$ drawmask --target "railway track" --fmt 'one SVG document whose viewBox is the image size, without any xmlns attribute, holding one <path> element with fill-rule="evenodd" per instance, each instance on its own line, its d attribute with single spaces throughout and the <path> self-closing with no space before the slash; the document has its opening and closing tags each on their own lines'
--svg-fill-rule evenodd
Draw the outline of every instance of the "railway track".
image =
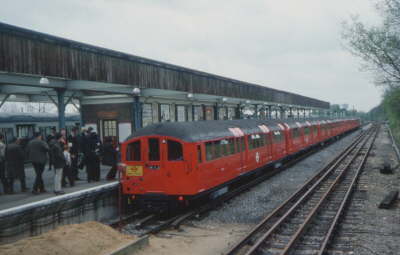
<svg viewBox="0 0 400 255">
<path fill-rule="evenodd" d="M 331 240 L 343 214 L 351 200 L 353 190 L 375 140 L 379 127 L 373 127 L 359 136 L 350 146 L 329 163 L 288 199 L 269 215 L 229 251 L 226 255 L 241 254 L 311 254 L 327 254 Z M 348 251 L 349 247 L 335 247 L 336 251 Z"/>
<path fill-rule="evenodd" d="M 122 220 L 111 225 L 114 227 L 123 228 L 125 232 L 142 236 L 157 233 L 165 229 L 172 228 L 178 229 L 181 224 L 187 220 L 195 218 L 200 218 L 208 212 L 223 204 L 232 198 L 260 183 L 274 175 L 293 165 L 306 158 L 317 151 L 319 150 L 316 148 L 286 163 L 282 167 L 271 170 L 249 182 L 244 184 L 203 206 L 189 210 L 178 215 L 166 218 L 161 215 L 154 214 L 148 215 L 141 211 L 135 212 L 123 218 Z M 347 150 L 361 139 L 365 134 L 361 133 L 346 149 L 337 155 L 333 159 L 324 165 L 323 170 L 329 167 L 340 157 L 345 154 Z M 321 175 L 322 172 L 317 176 Z"/>
</svg>

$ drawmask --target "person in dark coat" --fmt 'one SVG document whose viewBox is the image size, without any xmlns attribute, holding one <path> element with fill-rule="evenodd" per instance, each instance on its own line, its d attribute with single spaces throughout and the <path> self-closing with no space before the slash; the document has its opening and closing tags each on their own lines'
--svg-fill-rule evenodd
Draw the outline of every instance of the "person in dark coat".
<svg viewBox="0 0 400 255">
<path fill-rule="evenodd" d="M 8 193 L 9 189 L 8 186 L 8 182 L 6 177 L 5 158 L 5 154 L 6 146 L 4 142 L 4 138 L 3 134 L 0 134 L 0 180 L 3 186 L 3 191 L 4 193 Z"/>
<path fill-rule="evenodd" d="M 35 138 L 30 141 L 27 146 L 26 150 L 28 157 L 34 168 L 35 174 L 36 175 L 35 180 L 32 191 L 33 194 L 36 194 L 46 192 L 43 181 L 42 176 L 45 166 L 47 160 L 47 156 L 49 152 L 49 147 L 47 143 L 43 139 L 41 134 L 35 131 L 34 136 Z"/>
<path fill-rule="evenodd" d="M 88 182 L 95 181 L 99 181 L 100 179 L 100 163 L 101 147 L 101 143 L 99 138 L 98 135 L 89 128 L 88 130 L 87 141 L 87 151 L 86 153 L 87 157 L 86 161 L 88 177 Z"/>
<path fill-rule="evenodd" d="M 75 177 L 72 171 L 71 165 L 72 165 L 71 155 L 70 150 L 67 144 L 64 144 L 64 150 L 63 152 L 65 161 L 65 165 L 63 169 L 62 186 L 63 187 L 67 186 L 66 185 L 66 179 L 67 179 L 70 186 L 73 187 L 75 184 Z"/>
<path fill-rule="evenodd" d="M 114 180 L 116 176 L 117 170 L 117 152 L 110 137 L 106 137 L 103 147 L 103 151 L 102 164 L 104 165 L 111 166 L 111 168 L 107 174 L 106 178 L 108 179 L 106 180 Z"/>
<path fill-rule="evenodd" d="M 49 146 L 55 141 L 56 132 L 56 128 L 54 127 L 52 128 L 51 129 L 51 134 L 46 137 L 46 141 Z M 49 154 L 49 167 L 48 169 L 49 171 L 52 170 L 53 162 L 52 156 L 53 155 Z"/>
<path fill-rule="evenodd" d="M 64 166 L 65 167 L 66 163 L 63 151 L 64 151 L 65 140 L 64 140 L 62 135 L 58 132 L 55 137 L 56 141 L 50 145 L 50 150 L 53 160 L 55 174 L 54 177 L 54 192 L 57 196 L 58 195 L 66 193 L 62 190 L 61 181 L 62 183 L 63 170 Z"/>
<path fill-rule="evenodd" d="M 72 175 L 75 180 L 80 180 L 78 176 L 78 167 L 79 159 L 80 147 L 78 131 L 78 127 L 73 127 L 72 132 L 73 133 L 69 136 L 68 140 L 71 146 L 70 149 L 71 163 L 70 170 Z"/>
<path fill-rule="evenodd" d="M 23 150 L 20 144 L 21 139 L 15 139 L 12 143 L 6 146 L 5 156 L 6 162 L 6 170 L 9 183 L 9 193 L 13 193 L 13 186 L 15 179 L 19 179 L 21 186 L 21 191 L 26 192 L 27 190 L 25 180 L 25 174 L 24 165 L 25 155 Z"/>
<path fill-rule="evenodd" d="M 88 173 L 86 163 L 88 155 L 89 150 L 88 147 L 88 133 L 87 129 L 83 128 L 82 129 L 81 133 L 77 137 L 79 149 L 78 166 L 79 169 L 84 169 L 86 165 L 86 171 L 88 175 Z"/>
</svg>

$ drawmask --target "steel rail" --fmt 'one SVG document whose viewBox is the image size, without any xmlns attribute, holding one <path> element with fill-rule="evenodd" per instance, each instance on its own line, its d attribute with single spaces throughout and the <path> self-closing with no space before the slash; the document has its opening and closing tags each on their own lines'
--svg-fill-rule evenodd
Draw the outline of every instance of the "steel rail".
<svg viewBox="0 0 400 255">
<path fill-rule="evenodd" d="M 343 150 L 336 155 L 330 160 L 313 176 L 290 197 L 286 200 L 278 207 L 266 217 L 258 224 L 243 238 L 233 247 L 229 251 L 226 255 L 231 255 L 235 254 L 241 250 L 243 246 L 252 241 L 254 237 L 266 224 L 285 210 L 288 205 L 289 207 L 291 203 L 299 198 L 301 194 L 307 192 L 309 186 L 313 183 L 317 181 L 322 175 L 327 173 L 333 169 L 358 145 L 367 134 L 367 132 L 362 132 Z"/>
<path fill-rule="evenodd" d="M 294 245 L 304 232 L 314 217 L 316 213 L 320 210 L 321 206 L 326 200 L 329 195 L 333 193 L 336 187 L 340 182 L 341 180 L 349 170 L 349 168 L 354 161 L 359 155 L 359 153 L 364 147 L 370 139 L 372 137 L 367 137 L 366 139 L 351 160 L 345 167 L 345 168 L 336 178 L 331 184 L 328 189 L 323 195 L 319 201 L 314 207 L 309 214 L 305 220 L 300 226 L 298 230 L 286 246 L 281 255 L 287 255 L 291 249 L 293 249 Z M 354 182 L 358 175 L 353 176 L 352 184 Z M 363 159 L 368 155 L 365 153 Z M 373 145 L 373 141 L 368 149 Z M 360 165 L 361 166 L 363 165 L 363 161 Z"/>
<path fill-rule="evenodd" d="M 392 146 L 395 152 L 399 162 L 400 160 L 400 151 L 398 147 L 395 139 L 391 130 L 390 126 L 386 124 L 386 126 L 389 132 L 390 137 L 392 142 Z"/>
<path fill-rule="evenodd" d="M 260 247 L 264 243 L 266 239 L 271 237 L 271 236 L 286 219 L 297 209 L 300 204 L 301 206 L 310 195 L 314 194 L 315 191 L 320 185 L 336 168 L 332 167 L 330 171 L 324 174 L 305 194 L 285 213 L 266 233 L 265 232 L 250 249 L 250 250 L 245 253 L 247 255 L 254 254 Z M 367 140 L 367 139 L 363 141 L 362 145 L 353 156 L 350 161 L 346 165 L 344 170 L 348 168 L 353 161 L 357 156 L 359 151 L 363 148 L 363 146 Z M 296 232 L 295 237 L 291 239 L 289 243 L 296 241 L 292 239 L 297 239 L 297 235 L 301 234 L 300 231 L 304 223 L 303 223 L 298 232 Z M 332 185 L 330 186 L 329 190 L 331 190 L 334 185 L 341 175 L 336 178 L 336 179 Z M 309 214 L 306 220 L 308 221 L 311 218 Z M 311 213 L 316 213 L 313 209 Z M 317 204 L 320 205 L 321 201 Z M 325 199 L 326 195 L 325 193 L 324 197 Z M 347 157 L 342 158 L 346 159 Z"/>
<path fill-rule="evenodd" d="M 343 213 L 346 206 L 349 202 L 352 194 L 354 192 L 354 188 L 357 182 L 368 157 L 373 146 L 379 131 L 379 127 L 378 130 L 375 134 L 372 142 L 364 156 L 361 163 L 358 168 L 356 174 L 355 178 L 353 178 L 352 183 L 351 183 L 341 204 L 326 235 L 318 253 L 318 255 L 323 255 L 325 252 L 331 239 L 332 239 L 334 231 L 337 226 L 339 222 L 339 218 Z"/>
</svg>

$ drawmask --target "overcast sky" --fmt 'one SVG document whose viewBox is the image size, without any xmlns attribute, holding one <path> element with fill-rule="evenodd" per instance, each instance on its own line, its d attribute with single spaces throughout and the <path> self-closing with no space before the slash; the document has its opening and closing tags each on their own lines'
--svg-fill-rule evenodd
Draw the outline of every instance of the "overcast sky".
<svg viewBox="0 0 400 255">
<path fill-rule="evenodd" d="M 1 0 L 0 21 L 19 26 L 87 43 L 204 71 L 324 100 L 334 103 L 354 105 L 356 109 L 366 111 L 380 103 L 380 92 L 372 83 L 372 75 L 360 71 L 360 61 L 345 50 L 341 36 L 341 23 L 353 14 L 359 14 L 362 20 L 372 24 L 379 20 L 374 11 L 372 0 L 279 0 L 199 0 L 193 1 L 181 0 L 45 0 Z"/>
</svg>

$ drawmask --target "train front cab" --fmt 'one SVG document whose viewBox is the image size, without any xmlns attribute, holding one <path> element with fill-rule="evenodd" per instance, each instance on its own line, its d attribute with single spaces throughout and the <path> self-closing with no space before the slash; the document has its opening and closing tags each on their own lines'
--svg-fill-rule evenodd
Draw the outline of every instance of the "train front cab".
<svg viewBox="0 0 400 255">
<path fill-rule="evenodd" d="M 193 155 L 186 147 L 186 143 L 182 141 L 169 137 L 155 136 L 147 136 L 133 139 L 122 144 L 122 179 L 123 193 L 128 195 L 129 200 L 138 203 L 149 203 L 139 205 L 143 208 L 148 208 L 153 211 L 158 210 L 165 210 L 171 203 L 170 199 L 175 199 L 177 203 L 184 202 L 182 197 L 179 196 L 184 190 L 185 194 L 196 194 L 196 185 L 190 181 L 197 179 L 190 163 L 189 157 Z M 176 195 L 171 197 L 170 194 Z"/>
</svg>

